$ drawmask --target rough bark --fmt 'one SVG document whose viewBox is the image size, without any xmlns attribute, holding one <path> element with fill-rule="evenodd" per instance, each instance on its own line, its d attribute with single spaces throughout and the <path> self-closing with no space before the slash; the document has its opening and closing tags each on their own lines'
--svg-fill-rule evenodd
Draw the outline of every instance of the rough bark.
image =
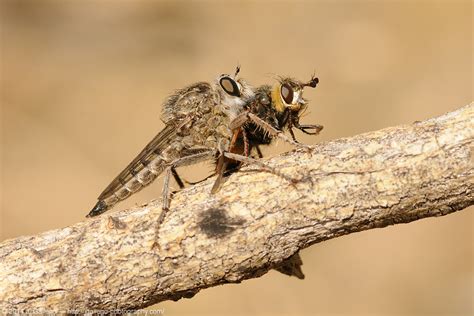
<svg viewBox="0 0 474 316">
<path fill-rule="evenodd" d="M 317 145 L 312 153 L 297 150 L 266 160 L 268 164 L 302 180 L 294 185 L 268 172 L 250 172 L 251 166 L 231 176 L 218 193 L 211 196 L 212 179 L 175 194 L 169 211 L 156 236 L 155 224 L 162 208 L 159 200 L 128 210 L 113 212 L 66 227 L 39 234 L 5 241 L 0 246 L 0 310 L 11 309 L 79 310 L 138 309 L 165 300 L 190 297 L 202 289 L 224 283 L 237 282 L 262 275 L 272 268 L 297 276 L 301 272 L 298 251 L 315 243 L 354 232 L 455 212 L 473 204 L 474 198 L 473 164 L 474 108 L 471 104 L 449 114 L 422 122 L 381 130 Z"/>
</svg>

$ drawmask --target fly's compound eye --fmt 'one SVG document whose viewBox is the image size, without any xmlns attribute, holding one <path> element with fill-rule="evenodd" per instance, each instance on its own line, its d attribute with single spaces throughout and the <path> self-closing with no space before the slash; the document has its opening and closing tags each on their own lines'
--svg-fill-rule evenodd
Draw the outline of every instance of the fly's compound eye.
<svg viewBox="0 0 474 316">
<path fill-rule="evenodd" d="M 292 104 L 293 100 L 294 93 L 293 89 L 290 85 L 286 84 L 283 84 L 281 87 L 281 95 L 286 104 Z"/>
<path fill-rule="evenodd" d="M 232 96 L 240 97 L 241 96 L 241 92 L 239 87 L 236 81 L 229 77 L 224 77 L 219 80 L 221 86 L 225 92 Z"/>
</svg>

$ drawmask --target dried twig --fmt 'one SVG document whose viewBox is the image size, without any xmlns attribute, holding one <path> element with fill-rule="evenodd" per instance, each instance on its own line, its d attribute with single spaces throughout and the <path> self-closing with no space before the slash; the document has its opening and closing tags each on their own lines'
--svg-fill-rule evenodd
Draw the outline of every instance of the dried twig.
<svg viewBox="0 0 474 316">
<path fill-rule="evenodd" d="M 315 243 L 349 233 L 451 213 L 473 204 L 474 171 L 473 162 L 474 108 L 473 104 L 446 115 L 407 126 L 396 127 L 317 145 L 312 154 L 295 151 L 267 160 L 269 164 L 303 180 L 294 186 L 270 173 L 241 171 L 231 176 L 218 194 L 210 195 L 211 180 L 185 190 L 175 195 L 169 213 L 160 228 L 158 241 L 155 234 L 156 221 L 161 211 L 160 200 L 129 210 L 111 213 L 67 227 L 32 236 L 13 239 L 0 243 L 0 310 L 42 308 L 46 310 L 139 309 L 160 301 L 192 296 L 201 289 L 229 282 L 237 282 L 262 275 L 273 268 L 302 278 L 298 250 Z"/>
</svg>

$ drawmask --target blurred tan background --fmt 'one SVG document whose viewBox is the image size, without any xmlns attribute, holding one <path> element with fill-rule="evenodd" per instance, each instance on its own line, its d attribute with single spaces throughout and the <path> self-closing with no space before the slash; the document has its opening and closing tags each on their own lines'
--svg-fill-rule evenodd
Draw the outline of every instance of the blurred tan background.
<svg viewBox="0 0 474 316">
<path fill-rule="evenodd" d="M 173 90 L 197 81 L 214 79 L 218 74 L 233 72 L 237 63 L 242 64 L 242 76 L 256 85 L 272 82 L 274 74 L 291 75 L 304 80 L 315 72 L 321 80 L 316 90 L 307 90 L 306 96 L 311 100 L 310 112 L 302 122 L 323 124 L 326 128 L 318 138 L 298 133 L 297 138 L 306 143 L 328 140 L 433 117 L 467 104 L 472 101 L 472 1 L 231 1 L 227 2 L 201 1 L 1 1 L 1 185 L 0 240 L 66 226 L 83 220 L 102 190 L 163 126 L 159 118 L 161 103 Z M 271 272 L 261 278 L 205 290 L 192 299 L 158 304 L 169 315 L 473 315 L 473 217 L 472 208 L 448 216 L 354 234 L 312 246 L 302 252 L 306 279 L 301 281 Z M 160 196 L 161 182 L 157 182 L 117 207 L 125 208 Z M 204 173 L 196 168 L 187 168 L 183 173 L 189 179 L 199 179 Z M 265 151 L 274 155 L 291 148 L 281 143 Z"/>
</svg>

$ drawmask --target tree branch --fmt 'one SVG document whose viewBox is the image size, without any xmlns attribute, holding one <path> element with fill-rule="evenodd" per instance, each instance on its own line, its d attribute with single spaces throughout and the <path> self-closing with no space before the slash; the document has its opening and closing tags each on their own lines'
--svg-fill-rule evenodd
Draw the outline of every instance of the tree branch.
<svg viewBox="0 0 474 316">
<path fill-rule="evenodd" d="M 231 176 L 218 193 L 211 196 L 212 179 L 175 194 L 170 209 L 156 236 L 156 222 L 161 210 L 161 201 L 154 201 L 133 209 L 110 213 L 63 228 L 36 235 L 8 240 L 0 244 L 0 310 L 38 308 L 47 310 L 138 309 L 166 300 L 192 296 L 200 290 L 212 286 L 257 277 L 273 268 L 302 278 L 298 251 L 317 242 L 358 231 L 417 220 L 426 217 L 445 215 L 473 204 L 473 164 L 474 108 L 472 104 L 444 116 L 410 125 L 391 128 L 317 145 L 312 154 L 296 150 L 265 161 L 288 175 L 304 179 L 294 185 L 270 173 L 250 171 L 252 165 Z"/>
</svg>

